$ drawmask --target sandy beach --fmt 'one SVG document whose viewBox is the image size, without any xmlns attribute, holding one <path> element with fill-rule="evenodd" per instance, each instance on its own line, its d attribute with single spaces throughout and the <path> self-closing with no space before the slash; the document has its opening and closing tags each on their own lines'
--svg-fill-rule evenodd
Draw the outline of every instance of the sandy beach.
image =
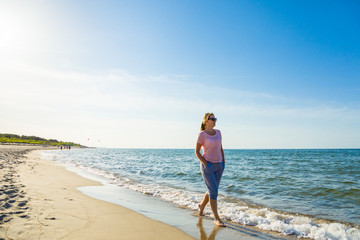
<svg viewBox="0 0 360 240">
<path fill-rule="evenodd" d="M 96 186 L 100 183 L 83 178 L 48 160 L 41 159 L 35 149 L 45 150 L 45 148 L 34 146 L 0 145 L 0 239 L 122 239 L 194 239 L 176 228 L 144 216 L 121 206 L 92 198 L 75 189 L 82 186 Z"/>
</svg>

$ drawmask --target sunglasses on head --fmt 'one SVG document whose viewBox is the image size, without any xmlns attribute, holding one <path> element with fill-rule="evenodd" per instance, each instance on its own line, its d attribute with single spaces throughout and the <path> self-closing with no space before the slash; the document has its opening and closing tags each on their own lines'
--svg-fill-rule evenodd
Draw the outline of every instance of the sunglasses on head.
<svg viewBox="0 0 360 240">
<path fill-rule="evenodd" d="M 207 120 L 217 121 L 217 118 L 210 118 Z"/>
</svg>

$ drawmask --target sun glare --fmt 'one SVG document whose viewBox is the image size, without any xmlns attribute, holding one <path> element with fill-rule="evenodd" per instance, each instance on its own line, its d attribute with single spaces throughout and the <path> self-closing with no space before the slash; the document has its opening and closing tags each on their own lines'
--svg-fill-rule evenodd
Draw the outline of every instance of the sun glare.
<svg viewBox="0 0 360 240">
<path fill-rule="evenodd" d="M 28 33 L 28 29 L 26 25 L 19 16 L 14 15 L 12 12 L 2 12 L 0 15 L 0 32 L 1 36 L 0 39 L 1 47 L 6 48 L 4 49 L 12 50 L 23 43 L 25 39 L 24 38 Z"/>
<path fill-rule="evenodd" d="M 0 7 L 0 48 L 3 56 L 22 55 L 32 53 L 43 47 L 46 42 L 42 40 L 44 35 L 41 31 L 42 27 L 42 23 L 38 21 L 34 13 L 31 14 L 21 7 L 14 7 L 16 6 L 9 7 Z"/>
</svg>

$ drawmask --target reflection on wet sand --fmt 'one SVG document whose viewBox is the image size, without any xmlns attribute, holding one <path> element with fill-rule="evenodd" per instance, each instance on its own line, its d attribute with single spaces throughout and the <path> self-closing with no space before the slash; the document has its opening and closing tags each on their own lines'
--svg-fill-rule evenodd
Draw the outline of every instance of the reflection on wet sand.
<svg viewBox="0 0 360 240">
<path fill-rule="evenodd" d="M 219 226 L 214 224 L 214 226 L 211 232 L 208 237 L 204 229 L 203 224 L 203 217 L 199 216 L 199 221 L 198 219 L 197 227 L 199 228 L 200 238 L 198 239 L 203 240 L 214 240 L 217 233 L 222 227 Z"/>
</svg>

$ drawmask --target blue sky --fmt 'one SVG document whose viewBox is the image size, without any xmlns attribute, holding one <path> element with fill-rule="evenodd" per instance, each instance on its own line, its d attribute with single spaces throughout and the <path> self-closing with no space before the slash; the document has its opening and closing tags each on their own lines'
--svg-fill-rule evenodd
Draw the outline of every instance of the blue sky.
<svg viewBox="0 0 360 240">
<path fill-rule="evenodd" d="M 1 132 L 8 132 L 69 140 L 92 146 L 121 147 L 192 148 L 195 142 L 202 116 L 206 112 L 213 111 L 219 119 L 217 127 L 223 131 L 224 148 L 328 148 L 359 147 L 360 139 L 360 41 L 360 3 L 356 1 L 31 1 L 0 1 L 0 36 L 1 64 L 0 114 Z"/>
</svg>

